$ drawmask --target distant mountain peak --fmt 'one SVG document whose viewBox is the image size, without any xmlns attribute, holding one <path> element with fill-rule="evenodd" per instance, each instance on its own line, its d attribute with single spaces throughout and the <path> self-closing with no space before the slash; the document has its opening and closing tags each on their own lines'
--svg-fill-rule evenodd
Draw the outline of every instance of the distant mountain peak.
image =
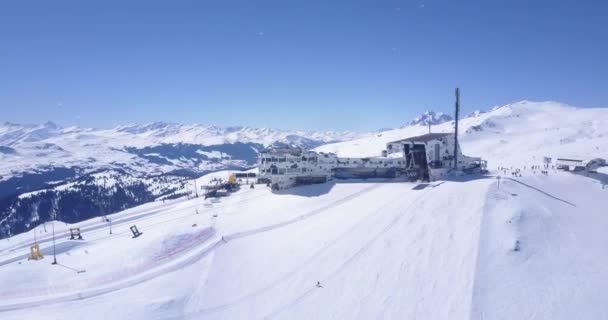
<svg viewBox="0 0 608 320">
<path fill-rule="evenodd" d="M 475 110 L 475 111 L 467 115 L 467 117 L 477 117 L 487 112 L 485 111 L 479 110 Z"/>
<path fill-rule="evenodd" d="M 454 119 L 450 116 L 441 112 L 436 112 L 427 110 L 427 111 L 412 120 L 409 124 L 411 126 L 422 125 L 426 126 L 430 124 L 431 125 L 436 125 L 447 122 Z"/>
<path fill-rule="evenodd" d="M 19 124 L 8 121 L 5 121 L 3 124 L 3 126 L 8 127 L 20 126 Z"/>
</svg>

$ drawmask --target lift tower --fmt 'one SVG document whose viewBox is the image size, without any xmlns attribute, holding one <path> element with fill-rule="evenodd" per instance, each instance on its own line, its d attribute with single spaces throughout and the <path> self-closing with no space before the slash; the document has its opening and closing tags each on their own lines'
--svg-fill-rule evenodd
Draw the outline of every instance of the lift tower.
<svg viewBox="0 0 608 320">
<path fill-rule="evenodd" d="M 455 130 L 454 141 L 455 139 L 454 148 L 454 169 L 458 169 L 458 130 L 459 114 L 460 102 L 459 100 L 460 96 L 459 92 L 459 88 L 456 88 L 455 93 L 455 118 L 454 116 L 455 122 Z"/>
</svg>

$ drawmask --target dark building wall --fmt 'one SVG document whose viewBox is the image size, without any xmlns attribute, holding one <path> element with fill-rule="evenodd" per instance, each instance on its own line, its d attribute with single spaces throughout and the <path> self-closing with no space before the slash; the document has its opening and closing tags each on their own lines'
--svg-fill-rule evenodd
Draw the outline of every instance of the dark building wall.
<svg viewBox="0 0 608 320">
<path fill-rule="evenodd" d="M 334 168 L 333 173 L 334 177 L 338 179 L 356 179 L 379 178 L 394 178 L 398 171 L 394 168 Z"/>
</svg>

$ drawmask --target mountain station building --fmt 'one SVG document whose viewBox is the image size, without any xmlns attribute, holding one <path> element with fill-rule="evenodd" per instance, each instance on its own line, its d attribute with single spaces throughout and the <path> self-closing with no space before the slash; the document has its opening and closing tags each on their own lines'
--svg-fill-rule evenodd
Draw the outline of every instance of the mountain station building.
<svg viewBox="0 0 608 320">
<path fill-rule="evenodd" d="M 260 182 L 268 183 L 275 190 L 303 184 L 323 183 L 333 179 L 343 179 L 356 178 L 360 179 L 379 178 L 393 178 L 405 175 L 412 181 L 419 180 L 432 181 L 457 173 L 470 173 L 486 171 L 486 162 L 480 158 L 463 156 L 460 147 L 454 148 L 456 142 L 452 133 L 431 133 L 390 142 L 386 145 L 386 149 L 380 157 L 342 158 L 333 153 L 326 153 L 289 147 L 269 148 L 259 152 L 257 161 L 259 173 L 258 178 Z"/>
</svg>

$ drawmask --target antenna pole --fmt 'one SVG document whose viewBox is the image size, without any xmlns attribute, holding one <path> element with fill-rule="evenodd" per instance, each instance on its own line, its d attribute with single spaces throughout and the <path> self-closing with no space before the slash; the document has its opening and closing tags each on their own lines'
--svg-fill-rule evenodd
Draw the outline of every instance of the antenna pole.
<svg viewBox="0 0 608 320">
<path fill-rule="evenodd" d="M 455 99 L 456 97 L 455 106 L 455 128 L 454 149 L 454 169 L 457 169 L 458 165 L 458 125 L 459 119 L 460 97 L 459 88 L 456 88 L 455 93 Z"/>
</svg>

